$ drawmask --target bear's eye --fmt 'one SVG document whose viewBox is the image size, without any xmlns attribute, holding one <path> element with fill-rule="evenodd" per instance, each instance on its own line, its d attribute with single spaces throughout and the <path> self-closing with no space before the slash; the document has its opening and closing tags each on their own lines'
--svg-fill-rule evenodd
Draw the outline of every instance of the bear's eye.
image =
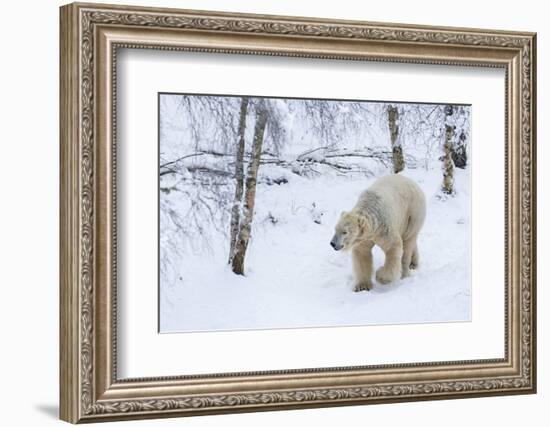
<svg viewBox="0 0 550 427">
<path fill-rule="evenodd" d="M 347 231 L 343 231 L 342 234 L 345 235 L 347 234 Z"/>
</svg>

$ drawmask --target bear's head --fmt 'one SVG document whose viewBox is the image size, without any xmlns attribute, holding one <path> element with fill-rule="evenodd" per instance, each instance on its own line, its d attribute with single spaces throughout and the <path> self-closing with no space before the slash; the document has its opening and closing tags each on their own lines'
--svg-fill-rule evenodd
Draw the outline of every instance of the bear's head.
<svg viewBox="0 0 550 427">
<path fill-rule="evenodd" d="M 334 250 L 338 251 L 343 249 L 346 250 L 351 248 L 359 240 L 360 240 L 364 233 L 366 224 L 366 218 L 353 212 L 342 212 L 339 220 L 335 227 L 335 232 L 330 244 Z"/>
</svg>

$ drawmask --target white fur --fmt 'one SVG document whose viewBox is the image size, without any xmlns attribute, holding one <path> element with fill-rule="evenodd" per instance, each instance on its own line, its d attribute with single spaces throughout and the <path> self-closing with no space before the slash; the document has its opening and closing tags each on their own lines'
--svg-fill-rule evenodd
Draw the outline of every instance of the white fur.
<svg viewBox="0 0 550 427">
<path fill-rule="evenodd" d="M 356 291 L 372 289 L 372 246 L 377 245 L 385 252 L 385 264 L 376 271 L 376 278 L 378 282 L 385 284 L 410 274 L 410 268 L 419 268 L 419 253 L 417 243 L 417 238 L 425 219 L 426 211 L 425 197 L 421 189 L 414 181 L 401 175 L 390 175 L 379 179 L 360 195 L 356 205 L 349 213 L 344 212 L 336 226 L 336 231 L 332 241 L 335 248 L 352 249 L 352 256 Z"/>
</svg>

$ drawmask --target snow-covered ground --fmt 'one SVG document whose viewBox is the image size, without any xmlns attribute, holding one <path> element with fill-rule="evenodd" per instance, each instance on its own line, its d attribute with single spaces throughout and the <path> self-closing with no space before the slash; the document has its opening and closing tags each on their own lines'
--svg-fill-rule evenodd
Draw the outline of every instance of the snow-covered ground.
<svg viewBox="0 0 550 427">
<path fill-rule="evenodd" d="M 258 184 L 252 239 L 247 253 L 245 277 L 234 275 L 227 264 L 228 242 L 220 238 L 210 244 L 210 249 L 194 252 L 189 249 L 181 254 L 178 271 L 172 280 L 162 280 L 160 288 L 160 332 L 314 327 L 401 323 L 469 321 L 471 316 L 470 283 L 470 183 L 468 170 L 455 169 L 456 196 L 443 199 L 438 197 L 441 180 L 440 168 L 427 171 L 421 168 L 402 172 L 417 181 L 426 194 L 428 203 L 426 223 L 419 237 L 420 269 L 412 272 L 412 276 L 388 285 L 376 284 L 371 292 L 354 293 L 350 254 L 333 251 L 329 244 L 340 211 L 352 208 L 360 192 L 369 186 L 376 178 L 321 176 L 312 180 L 288 172 L 289 183 L 280 185 Z M 383 263 L 383 253 L 375 247 L 374 256 L 375 270 Z"/>
</svg>

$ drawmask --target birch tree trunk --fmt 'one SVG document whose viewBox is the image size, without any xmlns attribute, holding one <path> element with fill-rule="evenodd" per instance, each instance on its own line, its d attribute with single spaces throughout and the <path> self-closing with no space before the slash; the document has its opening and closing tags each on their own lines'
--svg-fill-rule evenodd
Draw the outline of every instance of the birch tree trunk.
<svg viewBox="0 0 550 427">
<path fill-rule="evenodd" d="M 398 108 L 390 105 L 388 107 L 388 122 L 390 133 L 391 145 L 392 149 L 393 165 L 394 173 L 398 173 L 402 171 L 405 165 L 402 148 L 398 141 L 399 131 L 398 118 L 399 120 L 399 113 Z"/>
<path fill-rule="evenodd" d="M 251 227 L 253 216 L 255 200 L 257 179 L 258 170 L 260 163 L 262 148 L 267 121 L 267 109 L 261 108 L 258 113 L 255 126 L 251 159 L 248 166 L 245 185 L 244 206 L 242 214 L 242 219 L 238 236 L 236 240 L 234 254 L 232 261 L 232 271 L 236 274 L 244 275 L 244 261 L 251 233 Z"/>
<path fill-rule="evenodd" d="M 455 167 L 463 169 L 466 168 L 468 159 L 467 158 L 467 151 L 466 142 L 467 138 L 463 130 L 459 136 L 452 149 L 452 158 Z"/>
<path fill-rule="evenodd" d="M 244 161 L 245 143 L 246 121 L 249 99 L 248 97 L 243 97 L 241 102 L 238 132 L 238 142 L 235 163 L 235 176 L 236 182 L 234 200 L 231 213 L 230 230 L 230 240 L 229 263 L 232 264 L 241 221 L 241 215 L 243 204 L 244 182 Z"/>
<path fill-rule="evenodd" d="M 443 180 L 442 189 L 443 193 L 450 195 L 454 193 L 454 163 L 452 158 L 453 150 L 452 144 L 453 142 L 455 126 L 452 124 L 453 106 L 445 106 L 445 139 L 443 147 L 443 154 L 442 158 L 443 164 Z"/>
</svg>

